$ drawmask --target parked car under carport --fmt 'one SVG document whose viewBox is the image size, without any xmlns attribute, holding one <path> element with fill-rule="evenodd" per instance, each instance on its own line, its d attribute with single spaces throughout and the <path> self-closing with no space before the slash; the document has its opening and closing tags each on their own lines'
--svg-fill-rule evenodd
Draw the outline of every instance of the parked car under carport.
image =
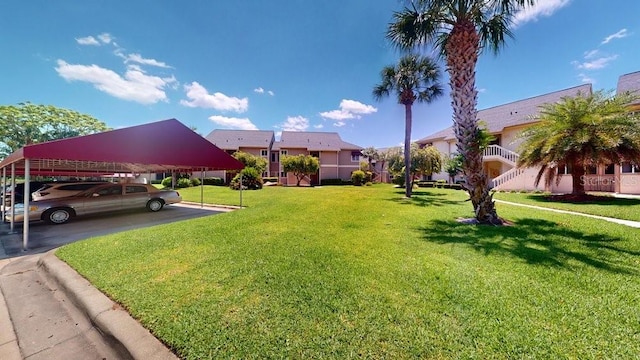
<svg viewBox="0 0 640 360">
<path fill-rule="evenodd" d="M 140 184 L 98 184 L 80 193 L 71 196 L 30 202 L 29 207 L 29 220 L 34 221 L 41 220 L 53 224 L 63 224 L 77 216 L 133 209 L 146 209 L 152 212 L 160 211 L 164 206 L 181 202 L 181 198 L 178 192 L 173 190 L 159 190 L 152 185 Z M 25 204 L 15 204 L 14 221 L 24 221 Z M 9 221 L 12 209 L 11 208 L 6 215 Z"/>
</svg>

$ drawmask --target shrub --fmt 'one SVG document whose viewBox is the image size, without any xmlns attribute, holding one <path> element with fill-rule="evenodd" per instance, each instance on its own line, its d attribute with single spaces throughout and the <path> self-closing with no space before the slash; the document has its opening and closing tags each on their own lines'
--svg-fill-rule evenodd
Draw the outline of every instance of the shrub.
<svg viewBox="0 0 640 360">
<path fill-rule="evenodd" d="M 170 188 L 172 185 L 172 177 L 165 177 L 161 182 L 162 186 L 166 188 Z"/>
<path fill-rule="evenodd" d="M 199 178 L 193 178 L 191 179 L 190 180 L 190 186 L 197 187 L 195 186 L 200 186 L 201 184 L 201 182 Z"/>
<path fill-rule="evenodd" d="M 403 175 L 401 176 L 394 176 L 392 180 L 392 183 L 399 186 L 404 187 L 405 183 L 405 180 Z"/>
<path fill-rule="evenodd" d="M 242 174 L 242 188 L 249 190 L 255 190 L 262 189 L 263 185 L 263 180 L 260 173 L 257 169 L 250 167 L 246 167 L 233 178 L 231 182 L 230 187 L 235 190 L 240 190 L 240 178 Z"/>
<path fill-rule="evenodd" d="M 334 179 L 323 179 L 320 181 L 320 185 L 324 186 L 335 185 L 345 185 L 345 183 L 342 179 L 338 178 Z"/>
<path fill-rule="evenodd" d="M 162 184 L 162 180 L 152 180 L 151 179 L 150 184 Z"/>
<path fill-rule="evenodd" d="M 365 186 L 372 186 L 373 185 L 371 181 L 367 181 L 365 184 Z"/>
<path fill-rule="evenodd" d="M 208 177 L 203 179 L 203 183 L 204 185 L 217 186 L 222 186 L 224 185 L 224 181 L 222 178 L 216 177 Z"/>
<path fill-rule="evenodd" d="M 191 180 L 187 178 L 179 178 L 181 179 L 177 179 L 176 186 L 176 188 L 184 188 L 191 187 L 192 185 Z"/>
<path fill-rule="evenodd" d="M 365 179 L 366 173 L 360 170 L 357 170 L 353 172 L 351 177 L 352 181 L 355 186 L 361 186 L 363 183 Z"/>
</svg>

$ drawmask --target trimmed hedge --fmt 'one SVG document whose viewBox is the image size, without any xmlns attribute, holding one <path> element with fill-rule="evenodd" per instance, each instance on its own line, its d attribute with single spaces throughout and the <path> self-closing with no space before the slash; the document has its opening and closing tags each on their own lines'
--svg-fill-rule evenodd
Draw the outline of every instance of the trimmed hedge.
<svg viewBox="0 0 640 360">
<path fill-rule="evenodd" d="M 223 179 L 218 177 L 207 177 L 203 179 L 203 185 L 218 186 L 224 186 L 225 184 Z"/>
<path fill-rule="evenodd" d="M 353 185 L 353 181 L 346 181 L 339 178 L 335 178 L 337 179 L 323 179 L 320 181 L 320 185 L 323 186 L 329 186 L 336 185 L 340 186 L 345 185 Z"/>
</svg>

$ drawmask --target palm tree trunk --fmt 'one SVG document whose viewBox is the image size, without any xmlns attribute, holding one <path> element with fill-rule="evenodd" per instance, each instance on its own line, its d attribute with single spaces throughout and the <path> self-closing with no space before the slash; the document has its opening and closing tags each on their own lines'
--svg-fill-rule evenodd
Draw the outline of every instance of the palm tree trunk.
<svg viewBox="0 0 640 360">
<path fill-rule="evenodd" d="M 585 194 L 585 184 L 584 180 L 585 174 L 585 170 L 583 165 L 579 163 L 573 163 L 571 172 L 572 180 L 572 195 L 581 195 Z"/>
<path fill-rule="evenodd" d="M 480 130 L 477 123 L 477 91 L 475 85 L 475 70 L 479 52 L 479 36 L 472 23 L 464 23 L 455 25 L 451 32 L 445 48 L 447 64 L 447 71 L 450 76 L 454 129 L 457 141 L 458 152 L 463 156 L 463 171 L 466 178 L 466 188 L 469 193 L 477 221 L 481 223 L 496 224 L 503 224 L 496 212 L 495 206 L 488 188 L 488 179 L 483 170 L 482 155 L 478 134 Z"/>
<path fill-rule="evenodd" d="M 411 173 L 410 168 L 411 163 L 410 154 L 410 148 L 412 121 L 412 104 L 405 104 L 405 129 L 404 152 L 405 176 L 405 196 L 410 199 L 412 191 L 412 185 L 410 173 Z"/>
</svg>

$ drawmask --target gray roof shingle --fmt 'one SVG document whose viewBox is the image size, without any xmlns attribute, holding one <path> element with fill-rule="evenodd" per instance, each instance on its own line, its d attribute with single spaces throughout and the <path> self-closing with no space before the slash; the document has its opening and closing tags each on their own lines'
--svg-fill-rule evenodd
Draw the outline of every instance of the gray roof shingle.
<svg viewBox="0 0 640 360">
<path fill-rule="evenodd" d="M 583 94 L 591 94 L 592 90 L 591 83 L 578 86 L 513 102 L 485 109 L 478 111 L 478 120 L 484 122 L 491 133 L 497 133 L 503 131 L 503 128 L 531 123 L 536 121 L 535 117 L 539 112 L 539 107 L 544 104 L 558 102 L 564 97 L 576 96 L 578 93 Z M 428 136 L 417 141 L 419 143 L 426 143 L 438 140 L 450 140 L 455 139 L 453 128 L 449 127 Z"/>
<path fill-rule="evenodd" d="M 264 149 L 269 148 L 271 144 L 275 141 L 274 133 L 273 131 L 251 130 L 235 130 L 215 129 L 205 137 L 205 138 L 223 150 L 237 150 L 241 147 L 250 148 L 259 148 Z"/>
<path fill-rule="evenodd" d="M 338 133 L 332 132 L 303 132 L 283 131 L 281 137 L 280 141 L 275 143 L 273 148 L 274 150 L 283 149 L 302 148 L 308 151 L 330 151 L 353 150 L 362 150 L 360 146 L 343 141 L 340 137 Z"/>
<path fill-rule="evenodd" d="M 629 91 L 630 92 L 635 92 L 635 95 L 640 96 L 640 71 L 631 73 L 620 76 L 618 80 L 616 92 L 618 94 Z M 634 103 L 636 104 L 640 104 L 640 100 Z"/>
</svg>

